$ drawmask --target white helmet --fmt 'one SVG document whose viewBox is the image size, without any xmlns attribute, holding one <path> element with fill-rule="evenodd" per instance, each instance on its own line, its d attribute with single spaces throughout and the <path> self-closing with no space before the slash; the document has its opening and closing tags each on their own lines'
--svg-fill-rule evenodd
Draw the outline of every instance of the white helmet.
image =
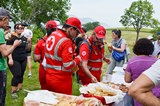
<svg viewBox="0 0 160 106">
<path fill-rule="evenodd" d="M 25 29 L 22 33 L 21 35 L 27 38 L 32 38 L 33 34 L 33 32 L 29 29 Z"/>
</svg>

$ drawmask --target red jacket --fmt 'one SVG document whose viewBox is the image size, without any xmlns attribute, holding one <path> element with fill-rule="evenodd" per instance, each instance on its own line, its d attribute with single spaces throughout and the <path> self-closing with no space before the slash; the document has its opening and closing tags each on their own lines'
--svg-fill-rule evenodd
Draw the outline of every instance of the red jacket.
<svg viewBox="0 0 160 106">
<path fill-rule="evenodd" d="M 47 73 L 46 77 L 47 81 L 47 85 L 48 89 L 52 91 L 61 93 L 70 94 L 72 93 L 72 70 L 78 63 L 79 65 L 80 60 L 79 58 L 75 58 L 73 59 L 74 49 L 72 41 L 67 35 L 64 31 L 60 30 L 58 30 L 54 32 L 47 38 L 45 51 L 46 65 L 46 69 Z M 62 86 L 59 86 L 60 85 Z"/>
<path fill-rule="evenodd" d="M 41 56 L 41 60 L 39 66 L 39 80 L 41 87 L 41 89 L 47 89 L 46 80 L 46 71 L 45 71 L 43 66 L 42 65 L 42 61 L 44 57 L 45 51 L 45 44 L 47 37 L 48 36 L 44 36 L 43 38 L 38 41 L 36 45 L 34 50 L 34 54 L 39 55 Z"/>
<path fill-rule="evenodd" d="M 100 77 L 102 70 L 102 66 L 104 54 L 104 46 L 102 45 L 101 44 L 99 48 L 96 44 L 95 46 L 92 40 L 92 37 L 91 37 L 86 41 L 88 41 L 90 45 L 89 47 L 87 43 L 82 43 L 80 47 L 80 55 L 82 59 L 82 61 L 88 61 L 88 62 L 87 66 L 92 75 L 93 75 L 98 79 L 96 80 L 100 81 Z M 87 84 L 91 82 L 90 78 L 86 75 L 80 63 L 79 68 L 78 74 L 80 75 L 80 78 L 82 82 L 82 84 L 84 84 L 88 83 Z M 83 82 L 84 80 L 84 83 Z"/>
<path fill-rule="evenodd" d="M 39 55 L 41 55 L 41 59 L 43 60 L 45 52 L 45 43 L 47 38 L 46 34 L 43 38 L 38 41 L 36 45 L 34 50 L 34 54 Z M 40 62 L 42 62 L 41 60 Z"/>
</svg>

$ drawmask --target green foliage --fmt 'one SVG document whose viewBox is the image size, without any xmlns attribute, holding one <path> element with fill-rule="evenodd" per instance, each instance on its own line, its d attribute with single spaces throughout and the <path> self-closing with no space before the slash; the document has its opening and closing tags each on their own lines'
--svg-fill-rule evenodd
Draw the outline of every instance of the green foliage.
<svg viewBox="0 0 160 106">
<path fill-rule="evenodd" d="M 156 27 L 152 30 L 151 29 L 151 33 L 153 33 L 154 40 L 156 40 L 158 38 L 157 33 L 158 32 L 160 32 L 160 25 Z"/>
<path fill-rule="evenodd" d="M 24 22 L 35 27 L 31 27 L 31 28 L 33 32 L 33 44 L 35 44 L 39 38 L 44 36 L 45 32 L 45 30 L 43 26 L 42 27 L 42 23 L 46 23 L 49 20 L 57 20 L 62 23 L 69 17 L 66 15 L 66 11 L 67 13 L 69 9 L 70 11 L 70 0 L 1 0 L 0 5 L 0 7 L 2 7 L 10 11 L 10 12 L 13 17 L 13 22 L 15 23 L 20 22 Z"/>
<path fill-rule="evenodd" d="M 33 34 L 32 43 L 35 44 L 36 44 L 39 39 L 42 38 L 43 38 L 44 34 L 44 32 L 43 34 L 40 28 L 34 28 L 33 31 L 34 33 Z"/>
<path fill-rule="evenodd" d="M 7 89 L 6 102 L 6 106 L 23 106 L 24 97 L 25 97 L 27 96 L 27 92 L 26 92 L 22 90 L 21 89 L 18 93 L 18 97 L 19 95 L 18 99 L 12 99 L 11 94 L 11 80 L 13 76 L 12 75 L 10 71 L 8 69 L 7 72 Z M 40 89 L 39 81 L 38 80 L 38 69 L 39 65 L 38 63 L 34 63 L 32 60 L 32 78 L 28 78 L 28 68 L 26 68 L 25 74 L 24 76 L 23 89 L 32 90 L 36 90 Z"/>
<path fill-rule="evenodd" d="M 75 72 L 74 75 L 72 77 L 73 81 L 72 79 L 73 83 L 71 84 L 73 84 L 72 91 L 72 95 L 74 95 L 79 96 L 80 94 L 79 88 L 82 86 L 77 82 L 77 77 Z"/>
<path fill-rule="evenodd" d="M 97 26 L 101 24 L 98 22 L 89 22 L 85 24 L 83 24 L 83 26 L 87 31 L 92 30 Z"/>
<path fill-rule="evenodd" d="M 67 18 L 66 12 L 70 9 L 70 0 L 1 0 L 0 7 L 4 7 L 5 9 L 9 10 L 11 14 L 12 14 L 14 18 L 13 19 L 14 23 L 19 21 L 29 23 L 27 24 L 37 25 L 39 29 L 41 27 L 41 23 L 46 23 L 48 20 L 55 19 L 59 20 L 60 22 L 64 22 Z"/>
<path fill-rule="evenodd" d="M 145 27 L 156 27 L 158 23 L 158 20 L 154 19 L 152 16 L 154 12 L 153 10 L 153 6 L 149 1 L 145 0 L 139 0 L 134 2 L 133 2 L 130 7 L 129 9 L 125 9 L 125 13 L 122 17 L 121 15 L 121 18 L 120 22 L 124 25 L 123 26 L 127 27 L 129 26 L 133 26 L 133 27 L 135 30 L 137 34 L 137 36 L 136 41 L 137 41 L 139 37 L 139 33 L 142 28 Z"/>
</svg>

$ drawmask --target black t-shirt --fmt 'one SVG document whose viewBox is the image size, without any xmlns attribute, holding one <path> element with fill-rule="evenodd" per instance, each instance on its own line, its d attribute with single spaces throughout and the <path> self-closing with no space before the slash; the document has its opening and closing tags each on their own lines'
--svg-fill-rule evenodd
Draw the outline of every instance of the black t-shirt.
<svg viewBox="0 0 160 106">
<path fill-rule="evenodd" d="M 8 40 L 6 44 L 9 45 L 13 45 L 13 44 L 15 40 L 21 40 L 22 41 L 20 45 L 14 49 L 13 54 L 12 52 L 12 56 L 13 60 L 18 61 L 22 61 L 26 59 L 27 57 L 26 47 L 27 45 L 27 37 L 26 39 L 23 35 L 21 38 L 18 38 L 16 35 L 12 40 Z"/>
</svg>

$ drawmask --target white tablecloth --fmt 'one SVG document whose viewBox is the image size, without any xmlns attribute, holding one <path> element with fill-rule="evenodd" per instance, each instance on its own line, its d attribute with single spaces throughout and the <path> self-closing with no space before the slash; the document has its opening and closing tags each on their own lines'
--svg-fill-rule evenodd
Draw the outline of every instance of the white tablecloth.
<svg viewBox="0 0 160 106">
<path fill-rule="evenodd" d="M 122 67 L 115 67 L 113 71 L 112 78 L 111 77 L 111 82 L 113 82 L 119 84 L 124 84 L 128 86 L 132 83 L 126 83 L 124 79 L 124 77 L 125 73 Z"/>
<path fill-rule="evenodd" d="M 111 78 L 111 82 L 113 82 L 119 84 L 124 84 L 129 86 L 130 84 L 125 82 L 124 79 L 124 73 L 125 73 L 123 69 L 123 67 L 115 67 L 115 70 L 114 68 L 113 73 Z M 126 92 L 126 94 L 123 99 L 123 100 L 119 102 L 114 104 L 113 106 L 133 106 L 133 101 L 132 97 L 130 97 Z"/>
</svg>

